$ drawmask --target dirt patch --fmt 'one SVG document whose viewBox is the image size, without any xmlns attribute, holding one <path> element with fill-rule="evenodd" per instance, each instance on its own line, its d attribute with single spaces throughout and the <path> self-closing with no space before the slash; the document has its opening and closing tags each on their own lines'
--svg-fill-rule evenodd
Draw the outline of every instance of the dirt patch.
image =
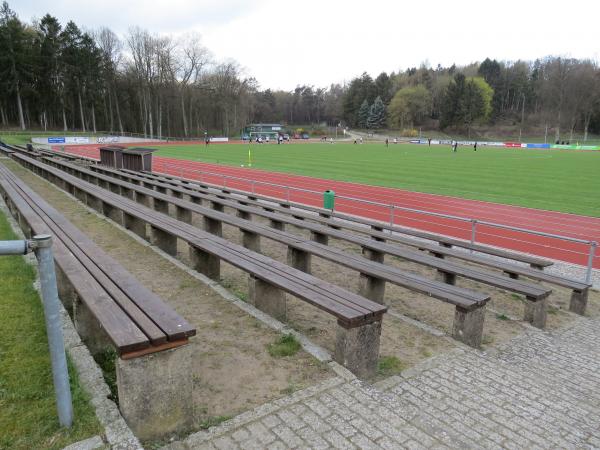
<svg viewBox="0 0 600 450">
<path fill-rule="evenodd" d="M 437 336 L 419 327 L 387 314 L 384 319 L 381 346 L 381 357 L 397 357 L 405 368 L 431 356 L 448 351 L 457 344 L 446 336 Z M 490 294 L 492 299 L 488 304 L 485 319 L 483 342 L 484 349 L 507 341 L 523 332 L 523 323 L 518 319 L 523 316 L 525 300 L 523 296 L 467 279 L 458 279 L 458 286 Z M 392 312 L 404 315 L 442 331 L 447 335 L 451 334 L 454 315 L 454 306 L 388 283 L 384 300 Z M 332 352 L 335 344 L 335 319 L 302 301 L 288 295 L 288 320 L 291 326 L 307 335 L 311 340 Z M 200 323 L 206 327 L 206 317 L 210 317 L 208 327 L 228 326 L 218 319 L 219 309 L 211 306 L 203 309 L 194 300 L 191 306 L 179 297 L 194 296 L 186 294 L 187 287 L 173 289 L 174 284 L 167 286 L 152 276 L 145 278 L 144 268 L 140 268 L 140 279 L 159 292 L 194 323 Z M 313 256 L 312 261 L 312 273 L 316 276 L 353 292 L 357 291 L 359 276 L 357 272 Z M 256 321 L 246 324 L 240 318 L 235 327 L 228 327 L 220 358 L 207 350 L 212 356 L 210 367 L 214 374 L 229 376 L 228 365 L 251 354 L 254 347 L 236 353 L 231 357 L 230 348 L 240 348 L 233 337 L 240 328 L 253 327 Z M 577 317 L 567 311 L 571 292 L 552 285 L 553 292 L 549 300 L 548 329 L 562 328 Z M 229 264 L 222 264 L 222 284 L 243 300 L 247 297 L 247 275 Z M 386 256 L 386 264 L 432 279 L 438 275 L 435 270 L 394 257 Z M 287 246 L 262 238 L 261 243 L 262 253 L 280 262 L 287 262 Z M 360 246 L 330 238 L 330 245 L 350 253 L 361 254 Z M 587 315 L 600 315 L 600 293 L 591 292 Z M 241 245 L 241 234 L 238 229 L 227 225 L 223 225 L 223 237 Z M 307 238 L 311 235 L 307 230 L 287 225 L 285 230 Z M 140 262 L 125 250 L 120 256 L 134 267 Z M 188 261 L 187 244 L 179 242 L 179 258 Z M 246 342 L 248 338 L 260 340 L 244 329 L 240 340 Z M 201 217 L 194 214 L 192 224 L 202 227 Z M 257 217 L 252 217 L 257 223 L 268 224 L 268 220 Z M 270 372 L 265 371 L 256 375 L 269 377 Z M 110 248 L 114 241 L 107 241 L 102 244 Z M 234 214 L 234 210 L 225 207 L 225 213 Z M 252 370 L 267 369 L 268 364 Z M 159 258 L 162 263 L 171 266 L 168 262 Z M 296 381 L 292 379 L 289 384 L 293 386 Z M 206 390 L 216 389 L 208 386 Z M 214 410 L 219 410 L 216 404 Z"/>
<path fill-rule="evenodd" d="M 115 227 L 106 220 L 92 213 L 62 191 L 13 162 L 6 162 L 7 166 L 47 201 L 121 264 L 144 285 L 161 297 L 197 328 L 197 336 L 191 339 L 191 345 L 194 349 L 195 396 L 198 413 L 197 422 L 199 426 L 218 416 L 231 416 L 297 390 L 317 383 L 334 375 L 327 367 L 302 351 L 291 357 L 274 358 L 269 355 L 267 346 L 277 340 L 279 335 L 222 298 L 207 286 Z"/>
</svg>

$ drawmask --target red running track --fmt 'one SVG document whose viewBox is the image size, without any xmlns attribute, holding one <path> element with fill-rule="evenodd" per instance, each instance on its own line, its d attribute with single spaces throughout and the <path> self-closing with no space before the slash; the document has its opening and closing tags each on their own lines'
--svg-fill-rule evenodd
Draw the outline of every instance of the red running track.
<svg viewBox="0 0 600 450">
<path fill-rule="evenodd" d="M 223 184 L 223 176 L 205 174 L 205 172 L 243 178 L 249 181 L 226 179 L 227 186 L 239 189 L 282 198 L 315 206 L 322 206 L 322 192 L 328 189 L 334 190 L 337 195 L 414 209 L 469 218 L 585 240 L 600 241 L 600 218 L 591 217 L 459 198 L 440 195 L 413 192 L 399 189 L 367 185 L 251 169 L 196 162 L 154 156 L 154 171 L 201 180 L 208 183 Z M 582 265 L 588 264 L 589 245 L 576 243 L 478 224 L 476 238 L 477 242 L 515 250 Z M 395 210 L 393 219 L 395 224 L 402 225 L 468 240 L 471 236 L 471 223 L 410 212 Z M 336 198 L 336 210 L 387 222 L 391 220 L 391 208 Z M 68 152 L 99 159 L 98 145 L 65 147 Z M 260 184 L 264 182 L 319 192 L 311 193 Z M 600 268 L 600 254 L 594 258 L 594 268 Z"/>
</svg>

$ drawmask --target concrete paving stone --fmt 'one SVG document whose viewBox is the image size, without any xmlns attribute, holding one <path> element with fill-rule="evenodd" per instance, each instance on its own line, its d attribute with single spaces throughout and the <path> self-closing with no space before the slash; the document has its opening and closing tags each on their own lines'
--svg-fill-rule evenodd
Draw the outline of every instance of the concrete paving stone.
<svg viewBox="0 0 600 450">
<path fill-rule="evenodd" d="M 323 438 L 334 448 L 339 449 L 352 449 L 356 447 L 347 439 L 338 432 L 334 430 L 331 430 L 323 434 Z"/>
<path fill-rule="evenodd" d="M 276 408 L 262 407 L 263 416 L 247 415 L 254 418 L 252 422 L 245 421 L 210 438 L 210 443 L 220 447 L 230 442 L 244 449 L 260 444 L 265 448 L 438 448 L 506 449 L 587 448 L 600 448 L 600 350 L 600 319 L 577 318 L 569 330 L 547 332 L 529 331 L 492 351 L 484 352 L 466 348 L 436 357 L 436 361 L 411 368 L 407 376 L 403 375 L 372 385 L 356 380 L 337 381 L 328 387 L 301 391 L 288 401 L 277 400 Z"/>
<path fill-rule="evenodd" d="M 255 422 L 247 425 L 246 427 L 252 438 L 256 439 L 265 445 L 273 442 L 276 438 L 274 434 L 268 430 L 266 426 L 259 422 Z"/>
<path fill-rule="evenodd" d="M 277 425 L 281 423 L 281 421 L 275 414 L 264 417 L 261 421 L 261 423 L 266 427 L 270 429 Z"/>
<path fill-rule="evenodd" d="M 237 442 L 241 442 L 250 438 L 250 434 L 246 428 L 240 428 L 235 431 L 235 432 L 231 434 L 231 438 L 235 441 Z"/>
<path fill-rule="evenodd" d="M 370 440 L 369 438 L 362 434 L 358 433 L 350 438 L 351 442 L 359 448 L 363 450 L 378 449 L 380 448 L 378 444 Z"/>
<path fill-rule="evenodd" d="M 294 448 L 302 446 L 303 440 L 290 428 L 285 425 L 278 425 L 272 429 L 272 432 L 285 444 L 290 448 Z"/>
</svg>

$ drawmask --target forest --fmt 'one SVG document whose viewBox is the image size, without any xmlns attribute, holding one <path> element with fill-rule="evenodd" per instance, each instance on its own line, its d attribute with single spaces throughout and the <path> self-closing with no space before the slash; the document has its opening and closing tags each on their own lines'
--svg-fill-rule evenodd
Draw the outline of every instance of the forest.
<svg viewBox="0 0 600 450">
<path fill-rule="evenodd" d="M 87 31 L 73 22 L 62 24 L 49 13 L 33 23 L 26 23 L 4 2 L 0 10 L 0 127 L 5 128 L 77 131 L 135 132 L 151 137 L 175 136 L 179 137 L 202 136 L 205 130 L 229 136 L 236 135 L 246 123 L 280 122 L 290 125 L 322 124 L 367 129 L 389 128 L 408 133 L 416 128 L 469 132 L 475 126 L 513 126 L 551 130 L 556 140 L 577 134 L 600 133 L 600 71 L 595 61 L 549 55 L 533 61 L 500 61 L 490 58 L 467 66 L 431 67 L 427 64 L 373 77 L 365 72 L 347 83 L 318 87 L 300 83 L 291 91 L 265 89 L 234 60 L 220 61 L 204 46 L 199 32 L 175 37 L 159 35 L 134 26 L 121 38 L 107 27 Z M 341 79 L 352 74 L 340 74 Z"/>
</svg>

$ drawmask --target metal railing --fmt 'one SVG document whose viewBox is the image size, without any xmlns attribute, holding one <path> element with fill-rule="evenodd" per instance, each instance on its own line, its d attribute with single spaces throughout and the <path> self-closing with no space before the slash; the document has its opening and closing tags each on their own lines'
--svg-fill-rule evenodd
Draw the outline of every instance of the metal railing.
<svg viewBox="0 0 600 450">
<path fill-rule="evenodd" d="M 367 208 L 358 208 L 345 204 L 345 209 L 357 209 L 367 212 L 375 213 L 370 207 L 380 208 L 376 212 L 383 220 L 383 211 L 388 211 L 389 223 L 391 227 L 398 224 L 396 215 L 400 212 L 470 224 L 470 236 L 464 240 L 470 240 L 471 244 L 476 244 L 478 236 L 486 236 L 500 238 L 506 241 L 513 241 L 534 246 L 557 249 L 562 252 L 578 254 L 587 259 L 586 264 L 580 264 L 586 267 L 584 279 L 586 283 L 591 283 L 594 260 L 598 243 L 593 240 L 582 239 L 487 221 L 471 218 L 417 209 L 336 194 L 335 199 L 366 206 Z M 162 171 L 184 178 L 190 178 L 197 181 L 218 185 L 219 180 L 222 187 L 227 188 L 236 183 L 244 185 L 247 189 L 238 188 L 256 194 L 258 186 L 273 188 L 282 197 L 290 201 L 293 192 L 315 195 L 320 199 L 323 193 L 319 191 L 275 183 L 185 167 L 175 164 L 155 163 L 155 171 Z M 516 237 L 510 237 L 495 235 L 481 231 L 481 227 L 506 230 L 515 233 L 546 238 L 584 246 L 589 249 L 585 252 L 570 249 L 553 247 L 550 245 L 525 241 Z M 446 228 L 464 231 L 465 229 L 446 224 L 441 226 Z M 412 219 L 405 217 L 403 219 L 419 222 L 419 219 Z M 211 178 L 211 182 L 206 180 Z"/>
<path fill-rule="evenodd" d="M 31 240 L 0 241 L 0 256 L 11 255 L 24 255 L 32 251 L 34 252 L 38 261 L 38 265 L 43 306 L 50 353 L 54 387 L 57 400 L 57 407 L 60 425 L 67 427 L 71 427 L 73 420 L 73 410 L 68 371 L 61 325 L 60 311 L 54 262 L 52 251 L 52 239 L 50 235 L 37 235 Z"/>
</svg>

